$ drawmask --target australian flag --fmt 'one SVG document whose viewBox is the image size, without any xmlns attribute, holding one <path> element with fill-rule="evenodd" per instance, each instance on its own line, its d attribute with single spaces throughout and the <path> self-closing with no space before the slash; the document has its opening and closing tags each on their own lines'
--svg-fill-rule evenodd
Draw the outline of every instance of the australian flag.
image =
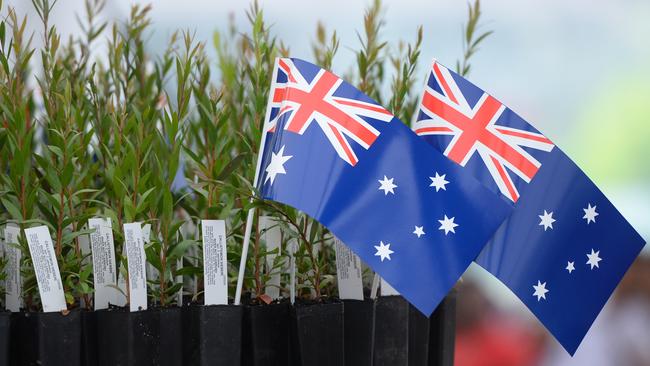
<svg viewBox="0 0 650 366">
<path fill-rule="evenodd" d="M 514 207 L 513 213 L 496 232 L 476 261 L 510 288 L 542 322 L 569 353 L 573 354 L 611 294 L 644 245 L 644 241 L 587 176 L 559 149 L 547 138 L 499 101 L 457 74 L 434 61 L 428 76 L 414 127 L 415 132 L 434 147 L 469 172 L 497 196 Z"/>
<path fill-rule="evenodd" d="M 358 90 L 332 73 L 310 63 L 297 59 L 279 58 L 274 69 L 258 164 L 256 184 L 263 197 L 293 206 L 321 222 L 424 314 L 430 314 L 469 265 L 512 209 L 508 203 L 494 195 L 468 172 L 449 160 L 421 139 L 388 111 Z"/>
</svg>

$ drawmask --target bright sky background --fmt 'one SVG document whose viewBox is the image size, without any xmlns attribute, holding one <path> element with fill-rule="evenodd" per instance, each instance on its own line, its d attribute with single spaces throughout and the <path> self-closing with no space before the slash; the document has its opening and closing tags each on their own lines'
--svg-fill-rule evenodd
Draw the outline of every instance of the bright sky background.
<svg viewBox="0 0 650 366">
<path fill-rule="evenodd" d="M 553 140 L 578 163 L 641 233 L 646 238 L 650 238 L 650 161 L 650 75 L 648 71 L 650 28 L 650 0 L 530 0 L 524 1 L 490 0 L 483 2 L 483 28 L 495 31 L 474 59 L 470 79 L 516 111 Z M 313 39 L 317 21 L 322 20 L 329 30 L 336 29 L 341 39 L 341 47 L 334 63 L 334 71 L 342 75 L 354 62 L 354 50 L 359 44 L 355 31 L 361 29 L 363 12 L 369 1 L 343 0 L 267 0 L 261 2 L 273 32 L 291 48 L 292 56 L 311 59 L 310 43 Z M 424 78 L 424 68 L 433 57 L 452 67 L 461 53 L 461 25 L 466 19 L 467 6 L 464 0 L 384 0 L 386 25 L 381 35 L 393 45 L 400 39 L 413 40 L 418 24 L 424 25 L 424 42 L 419 73 Z M 151 50 L 161 50 L 169 35 L 178 28 L 195 30 L 198 39 L 210 44 L 214 29 L 226 30 L 228 17 L 232 14 L 239 29 L 249 30 L 245 13 L 249 1 L 202 0 L 109 1 L 106 10 L 107 18 L 122 19 L 128 15 L 129 3 L 153 4 L 154 31 L 151 37 Z M 83 0 L 59 0 L 53 18 L 60 31 L 67 35 L 79 31 L 73 13 L 82 8 Z M 18 8 L 19 13 L 30 11 L 31 3 L 25 0 L 9 0 L 8 4 Z"/>
</svg>

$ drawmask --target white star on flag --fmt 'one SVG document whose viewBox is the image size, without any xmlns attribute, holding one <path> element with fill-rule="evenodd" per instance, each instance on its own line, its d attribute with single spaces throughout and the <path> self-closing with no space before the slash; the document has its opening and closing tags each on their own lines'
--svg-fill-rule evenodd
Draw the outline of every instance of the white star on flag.
<svg viewBox="0 0 650 366">
<path fill-rule="evenodd" d="M 397 185 L 393 184 L 394 178 L 388 178 L 385 175 L 383 180 L 377 180 L 380 184 L 379 190 L 384 190 L 385 196 L 389 193 L 394 194 L 394 188 L 397 188 Z"/>
<path fill-rule="evenodd" d="M 591 254 L 586 254 L 588 258 L 588 260 L 586 264 L 590 265 L 590 269 L 593 271 L 594 267 L 599 268 L 599 262 L 603 260 L 599 256 L 599 251 L 594 251 L 593 247 L 591 250 Z"/>
<path fill-rule="evenodd" d="M 574 261 L 568 261 L 565 269 L 570 273 L 575 270 Z"/>
<path fill-rule="evenodd" d="M 270 180 L 272 185 L 277 174 L 286 174 L 286 171 L 283 165 L 290 159 L 294 156 L 283 156 L 285 146 L 283 145 L 277 154 L 272 152 L 271 162 L 270 162 L 265 170 L 267 174 L 264 183 Z"/>
<path fill-rule="evenodd" d="M 546 282 L 542 283 L 538 279 L 538 281 L 537 285 L 533 285 L 534 290 L 533 296 L 536 296 L 539 302 L 542 298 L 546 300 L 546 295 L 549 291 L 546 287 Z"/>
<path fill-rule="evenodd" d="M 583 219 L 586 219 L 588 224 L 591 222 L 596 222 L 595 218 L 600 214 L 596 212 L 596 206 L 592 207 L 590 203 L 589 203 L 587 208 L 584 208 L 585 216 L 584 214 Z"/>
<path fill-rule="evenodd" d="M 450 183 L 448 182 L 450 181 L 445 180 L 446 174 L 440 175 L 436 172 L 434 177 L 428 177 L 432 180 L 431 181 L 430 187 L 435 187 L 437 193 L 440 189 L 445 190 L 446 190 L 446 184 Z"/>
<path fill-rule="evenodd" d="M 460 226 L 454 222 L 455 217 L 449 218 L 445 214 L 443 220 L 438 220 L 441 225 L 438 230 L 444 230 L 446 235 L 450 232 L 454 233 L 455 235 L 455 227 L 456 227 Z"/>
<path fill-rule="evenodd" d="M 414 229 L 413 234 L 417 235 L 418 239 L 419 238 L 423 235 L 425 235 L 425 233 L 423 229 L 423 226 L 415 226 L 415 231 Z"/>
<path fill-rule="evenodd" d="M 550 213 L 545 210 L 544 211 L 543 215 L 538 215 L 541 220 L 539 224 L 539 226 L 544 226 L 544 230 L 545 232 L 548 228 L 553 229 L 553 225 L 552 225 L 556 220 L 551 216 L 553 216 L 553 212 L 551 211 Z"/>
<path fill-rule="evenodd" d="M 384 244 L 383 241 L 380 241 L 380 245 L 378 246 L 374 246 L 374 247 L 377 251 L 374 256 L 379 256 L 382 262 L 386 259 L 391 260 L 390 255 L 394 253 L 394 251 L 390 250 L 390 243 L 388 244 Z"/>
</svg>

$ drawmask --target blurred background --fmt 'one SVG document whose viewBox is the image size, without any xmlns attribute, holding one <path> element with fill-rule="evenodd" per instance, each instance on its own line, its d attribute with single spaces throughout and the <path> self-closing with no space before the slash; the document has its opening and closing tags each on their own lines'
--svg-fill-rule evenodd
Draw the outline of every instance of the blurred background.
<svg viewBox="0 0 650 366">
<path fill-rule="evenodd" d="M 472 61 L 471 80 L 506 104 L 544 133 L 571 157 L 596 183 L 647 241 L 650 236 L 650 73 L 648 69 L 650 54 L 650 0 L 531 0 L 527 1 L 491 0 L 482 2 L 483 17 L 482 30 L 495 30 Z M 573 358 L 569 357 L 538 323 L 518 299 L 480 267 L 473 265 L 459 285 L 458 321 L 456 365 L 650 365 L 650 249 L 647 245 L 643 254 L 632 267 Z M 328 30 L 336 30 L 341 39 L 341 46 L 334 61 L 333 71 L 342 75 L 354 65 L 354 49 L 359 45 L 356 31 L 361 29 L 366 1 L 267 0 L 260 3 L 275 35 L 289 46 L 293 57 L 312 59 L 311 48 L 317 22 L 322 21 Z M 467 2 L 455 0 L 384 0 L 386 22 L 381 36 L 393 46 L 401 39 L 412 42 L 419 24 L 424 26 L 424 40 L 418 75 L 425 76 L 425 68 L 433 57 L 451 67 L 462 54 L 461 28 L 467 17 Z M 221 0 L 133 1 L 109 1 L 103 14 L 106 20 L 121 20 L 127 18 L 131 4 L 152 4 L 153 31 L 149 44 L 152 52 L 162 51 L 173 31 L 183 29 L 195 30 L 197 39 L 205 41 L 210 49 L 214 30 L 226 31 L 231 21 L 238 29 L 249 29 L 245 13 L 250 2 Z M 83 0 L 58 0 L 52 21 L 64 36 L 80 32 L 74 13 L 83 11 Z M 16 8 L 19 14 L 30 14 L 32 31 L 37 19 L 28 0 L 9 0 L 8 4 Z M 42 41 L 35 35 L 35 45 Z"/>
</svg>

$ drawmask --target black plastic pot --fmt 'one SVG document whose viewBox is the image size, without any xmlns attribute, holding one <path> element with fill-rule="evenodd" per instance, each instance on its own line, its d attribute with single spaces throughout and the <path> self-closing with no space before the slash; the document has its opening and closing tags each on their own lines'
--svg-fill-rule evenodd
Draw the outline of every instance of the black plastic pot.
<svg viewBox="0 0 650 366">
<path fill-rule="evenodd" d="M 11 313 L 6 311 L 1 311 L 0 314 L 0 365 L 9 365 L 10 336 L 11 326 Z"/>
<path fill-rule="evenodd" d="M 81 311 L 73 311 L 65 315 L 58 313 L 17 312 L 11 314 L 10 364 L 18 366 L 35 365 L 67 365 L 76 366 L 80 365 L 81 357 Z"/>
<path fill-rule="evenodd" d="M 11 366 L 52 365 L 67 365 L 76 366 L 81 365 L 81 335 L 82 331 L 81 318 L 81 312 L 77 310 L 64 315 L 59 313 L 16 312 L 11 314 L 10 362 Z"/>
<path fill-rule="evenodd" d="M 454 362 L 455 335 L 456 319 L 456 301 L 457 293 L 456 289 L 452 289 L 449 293 L 436 309 L 430 318 L 429 349 L 428 366 L 453 366 Z"/>
<path fill-rule="evenodd" d="M 98 365 L 104 366 L 156 365 L 159 340 L 160 336 L 159 327 L 159 312 L 154 310 L 148 310 L 136 312 L 129 312 L 128 308 L 112 308 L 110 309 L 97 311 L 98 353 Z"/>
<path fill-rule="evenodd" d="M 182 321 L 182 311 L 180 307 L 169 307 L 165 308 L 154 309 L 159 312 L 159 339 L 158 350 L 153 358 L 156 362 L 155 365 L 168 366 L 179 366 L 183 365 L 183 348 L 182 330 L 183 326 Z"/>
<path fill-rule="evenodd" d="M 290 307 L 288 303 L 277 303 L 279 304 L 261 305 L 254 305 L 246 306 L 244 312 L 242 358 L 242 365 L 246 366 L 289 365 L 289 325 L 290 323 L 289 312 Z"/>
<path fill-rule="evenodd" d="M 332 302 L 330 303 L 308 304 L 297 304 L 291 308 L 291 317 L 292 327 L 291 332 L 292 358 L 294 366 L 338 366 L 344 364 L 344 308 L 342 302 Z"/>
<path fill-rule="evenodd" d="M 376 299 L 375 312 L 374 341 L 373 354 L 373 366 L 408 366 L 409 338 L 409 303 L 400 296 L 383 296 Z"/>
<path fill-rule="evenodd" d="M 241 361 L 242 327 L 243 307 L 231 305 L 214 305 L 210 306 L 196 305 L 190 305 L 183 308 L 183 364 L 200 366 L 215 365 L 215 360 L 219 360 L 219 364 L 235 366 L 239 366 Z"/>
<path fill-rule="evenodd" d="M 97 351 L 97 319 L 96 312 L 92 311 L 81 311 L 81 366 L 93 366 L 98 364 Z"/>
<path fill-rule="evenodd" d="M 408 352 L 408 366 L 423 366 L 428 364 L 430 322 L 429 318 L 423 314 L 416 308 L 412 305 L 409 305 L 409 318 L 408 329 L 409 333 Z"/>
<path fill-rule="evenodd" d="M 344 343 L 345 365 L 372 366 L 374 314 L 375 302 L 371 300 L 362 301 L 356 300 L 343 300 L 344 308 Z"/>
<path fill-rule="evenodd" d="M 38 334 L 36 326 L 36 313 L 28 312 L 16 312 L 11 314 L 11 318 L 10 361 L 12 366 L 26 366 L 36 364 L 38 357 Z"/>
<path fill-rule="evenodd" d="M 44 366 L 57 365 L 77 366 L 81 365 L 81 311 L 72 311 L 65 315 L 59 312 L 35 313 L 36 325 L 38 344 L 38 354 L 37 363 Z"/>
</svg>

